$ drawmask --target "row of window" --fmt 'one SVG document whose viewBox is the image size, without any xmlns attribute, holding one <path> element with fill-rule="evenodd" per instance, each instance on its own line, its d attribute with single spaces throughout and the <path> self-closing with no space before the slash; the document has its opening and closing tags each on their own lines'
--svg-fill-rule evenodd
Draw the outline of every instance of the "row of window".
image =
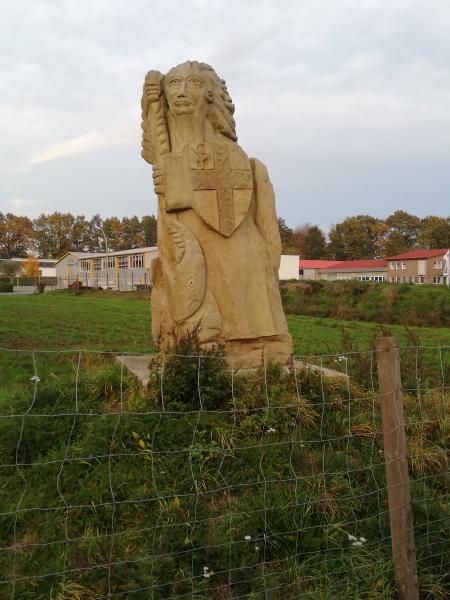
<svg viewBox="0 0 450 600">
<path fill-rule="evenodd" d="M 127 269 L 144 268 L 144 254 L 135 254 L 137 255 L 122 256 L 118 256 L 118 269 Z M 102 258 L 96 258 L 92 259 L 93 269 L 95 271 L 114 269 L 116 259 L 115 255 Z M 91 259 L 82 259 L 79 264 L 81 272 L 89 272 L 91 269 Z"/>
<path fill-rule="evenodd" d="M 396 276 L 398 277 L 390 277 L 389 280 L 392 283 L 424 283 L 424 276 L 418 276 L 400 277 Z"/>
<path fill-rule="evenodd" d="M 367 276 L 361 275 L 363 276 L 357 276 L 356 280 L 360 281 L 364 281 L 381 282 L 385 280 L 385 277 L 381 275 L 379 276 Z M 350 274 L 340 274 L 342 275 L 337 275 L 337 280 L 351 280 L 355 278 Z"/>
<path fill-rule="evenodd" d="M 357 279 L 360 281 L 366 281 L 379 282 L 383 282 L 385 278 L 384 276 L 359 276 Z"/>
<path fill-rule="evenodd" d="M 406 269 L 406 262 L 404 261 L 391 261 L 390 264 L 390 269 L 393 270 Z M 442 269 L 443 267 L 443 261 L 441 260 L 435 260 L 433 263 L 433 268 L 436 269 Z"/>
<path fill-rule="evenodd" d="M 394 270 L 405 269 L 406 269 L 406 262 L 404 261 L 391 261 L 390 264 L 390 269 Z"/>
</svg>

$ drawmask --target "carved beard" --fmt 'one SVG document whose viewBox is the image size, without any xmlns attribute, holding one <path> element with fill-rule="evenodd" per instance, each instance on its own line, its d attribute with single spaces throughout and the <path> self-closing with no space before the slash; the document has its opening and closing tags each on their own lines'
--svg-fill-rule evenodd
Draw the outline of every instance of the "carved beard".
<svg viewBox="0 0 450 600">
<path fill-rule="evenodd" d="M 206 115 L 202 112 L 198 111 L 186 114 L 176 115 L 169 111 L 168 116 L 168 125 L 170 136 L 172 152 L 177 153 L 185 146 L 191 144 L 197 144 L 204 141 Z"/>
</svg>

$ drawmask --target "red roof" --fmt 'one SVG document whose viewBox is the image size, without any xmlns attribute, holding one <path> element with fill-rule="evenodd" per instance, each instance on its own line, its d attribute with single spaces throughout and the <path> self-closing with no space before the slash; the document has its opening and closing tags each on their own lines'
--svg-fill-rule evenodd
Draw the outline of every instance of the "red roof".
<svg viewBox="0 0 450 600">
<path fill-rule="evenodd" d="M 323 260 L 319 260 L 299 259 L 299 268 L 308 269 L 317 269 L 326 268 L 332 265 L 337 264 L 338 261 Z"/>
<path fill-rule="evenodd" d="M 417 249 L 401 254 L 387 257 L 387 260 L 398 259 L 418 259 L 431 258 L 444 255 L 447 251 L 447 249 Z"/>
<path fill-rule="evenodd" d="M 363 260 L 341 261 L 332 265 L 326 268 L 328 270 L 340 270 L 363 269 L 382 269 L 387 267 L 387 261 L 380 259 L 372 259 L 368 260 Z"/>
</svg>

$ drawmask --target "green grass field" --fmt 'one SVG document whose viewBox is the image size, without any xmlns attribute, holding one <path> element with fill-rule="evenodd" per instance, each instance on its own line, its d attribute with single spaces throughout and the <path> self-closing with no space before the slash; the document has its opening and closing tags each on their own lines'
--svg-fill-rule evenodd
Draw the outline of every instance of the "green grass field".
<svg viewBox="0 0 450 600">
<path fill-rule="evenodd" d="M 152 351 L 150 303 L 148 294 L 123 294 L 99 292 L 77 294 L 76 293 L 57 293 L 23 296 L 0 296 L 0 347 L 9 349 L 74 350 L 89 350 L 146 353 Z M 345 329 L 357 350 L 367 350 L 373 348 L 373 339 L 380 327 L 378 323 L 292 315 L 288 315 L 289 328 L 294 340 L 294 353 L 301 356 L 340 353 L 349 349 L 344 346 L 342 333 Z M 450 327 L 407 327 L 398 325 L 388 325 L 389 329 L 401 345 L 407 344 L 413 335 L 421 342 L 425 346 L 450 345 Z"/>
<path fill-rule="evenodd" d="M 63 378 L 74 371 L 78 350 L 89 356 L 91 361 L 105 353 L 151 353 L 155 350 L 151 337 L 151 314 L 149 293 L 108 293 L 103 291 L 82 293 L 65 292 L 20 296 L 0 296 L 0 394 L 10 396 L 18 390 L 29 388 L 29 379 L 37 372 L 43 377 Z M 295 315 L 288 315 L 288 325 L 294 341 L 294 354 L 311 362 L 320 363 L 344 371 L 346 366 L 337 364 L 335 356 L 343 353 L 373 350 L 375 337 L 381 328 L 379 324 Z M 394 335 L 400 346 L 450 347 L 450 328 L 434 327 L 408 327 L 396 325 L 390 325 L 383 327 Z M 439 368 L 439 359 L 434 350 L 428 350 L 428 362 Z M 450 352 L 445 352 L 446 366 Z"/>
<path fill-rule="evenodd" d="M 111 358 L 110 352 L 151 353 L 149 297 L 143 294 L 59 293 L 19 297 L 0 296 L 0 535 L 0 598 L 67 600 L 91 600 L 108 597 L 165 600 L 188 598 L 199 600 L 285 600 L 304 597 L 310 600 L 393 600 L 397 597 L 392 566 L 380 419 L 372 352 L 378 324 L 289 315 L 288 319 L 296 354 L 307 355 L 348 354 L 344 363 L 329 357 L 324 362 L 350 373 L 350 381 L 326 380 L 306 370 L 283 372 L 275 365 L 233 379 L 221 356 L 205 356 L 199 373 L 198 347 L 192 348 L 193 358 L 171 358 L 164 362 L 164 378 L 156 361 L 145 393 Z M 406 349 L 402 357 L 413 507 L 421 600 L 443 600 L 450 597 L 448 562 L 450 511 L 448 499 L 449 396 L 448 385 L 449 329 L 388 327 Z M 411 346 L 419 344 L 442 349 L 426 351 Z"/>
</svg>

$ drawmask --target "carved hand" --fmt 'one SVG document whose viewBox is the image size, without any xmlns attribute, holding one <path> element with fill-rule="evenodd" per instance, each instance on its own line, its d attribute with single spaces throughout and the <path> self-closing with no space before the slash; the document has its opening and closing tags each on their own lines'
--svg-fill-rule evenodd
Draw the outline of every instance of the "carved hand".
<svg viewBox="0 0 450 600">
<path fill-rule="evenodd" d="M 159 82 L 152 77 L 145 81 L 144 85 L 143 94 L 146 103 L 148 108 L 148 105 L 158 101 L 161 95 L 161 90 Z"/>
<path fill-rule="evenodd" d="M 164 169 L 153 164 L 153 176 L 154 190 L 157 195 L 165 195 L 165 176 Z"/>
</svg>

